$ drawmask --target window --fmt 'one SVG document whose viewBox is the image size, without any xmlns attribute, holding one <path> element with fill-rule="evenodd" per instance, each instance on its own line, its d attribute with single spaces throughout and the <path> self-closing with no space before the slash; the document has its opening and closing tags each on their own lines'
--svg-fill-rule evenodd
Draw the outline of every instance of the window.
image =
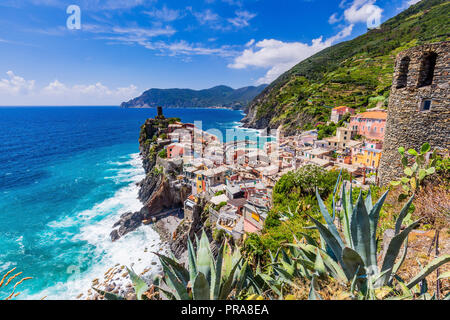
<svg viewBox="0 0 450 320">
<path fill-rule="evenodd" d="M 420 111 L 430 111 L 431 109 L 431 104 L 433 102 L 429 99 L 425 99 L 427 100 L 423 100 L 420 107 Z"/>
<path fill-rule="evenodd" d="M 423 55 L 422 60 L 419 76 L 418 87 L 421 87 L 431 85 L 433 81 L 435 67 L 437 58 L 437 54 L 433 52 L 428 52 Z"/>
<path fill-rule="evenodd" d="M 401 60 L 399 68 L 399 74 L 397 80 L 397 89 L 403 88 L 406 87 L 407 83 L 407 78 L 409 69 L 410 59 L 409 57 L 405 57 Z"/>
</svg>

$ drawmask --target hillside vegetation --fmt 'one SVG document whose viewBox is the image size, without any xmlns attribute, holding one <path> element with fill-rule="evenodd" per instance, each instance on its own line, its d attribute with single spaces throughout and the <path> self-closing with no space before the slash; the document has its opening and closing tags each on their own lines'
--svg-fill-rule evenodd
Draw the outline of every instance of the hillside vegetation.
<svg viewBox="0 0 450 320">
<path fill-rule="evenodd" d="M 237 109 L 241 109 L 247 106 L 252 99 L 262 92 L 266 85 L 262 85 L 257 87 L 251 86 L 238 89 L 234 89 L 227 86 L 218 86 L 208 89 L 203 90 L 181 89 L 149 89 L 140 96 L 127 102 L 122 103 L 121 107 L 128 108 L 151 107 L 162 106 L 162 107 L 185 108 L 210 107 L 229 107 Z"/>
<path fill-rule="evenodd" d="M 408 48 L 423 44 L 450 40 L 450 2 L 443 0 L 423 0 L 381 25 L 379 29 L 371 30 L 355 39 L 332 46 L 303 61 L 278 78 L 250 103 L 247 116 L 244 120 L 247 127 L 262 128 L 268 127 L 276 128 L 282 125 L 288 134 L 300 129 L 309 129 L 315 122 L 328 120 L 332 107 L 343 105 L 359 109 L 374 107 L 381 101 L 386 107 L 392 81 L 395 58 L 398 53 Z"/>
</svg>

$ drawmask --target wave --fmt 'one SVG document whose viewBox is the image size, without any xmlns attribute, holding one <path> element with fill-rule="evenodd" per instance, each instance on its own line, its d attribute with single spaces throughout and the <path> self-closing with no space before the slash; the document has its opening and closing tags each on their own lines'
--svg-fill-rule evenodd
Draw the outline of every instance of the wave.
<svg viewBox="0 0 450 320">
<path fill-rule="evenodd" d="M 113 197 L 107 199 L 95 205 L 91 208 L 49 223 L 51 234 L 43 233 L 43 239 L 55 239 L 56 235 L 64 235 L 63 229 L 77 227 L 78 232 L 72 235 L 71 240 L 76 243 L 83 243 L 82 249 L 84 254 L 80 255 L 78 264 L 67 266 L 67 273 L 71 275 L 66 281 L 57 283 L 50 287 L 43 290 L 37 294 L 27 296 L 25 291 L 22 298 L 31 299 L 39 299 L 45 296 L 48 300 L 75 299 L 82 293 L 86 294 L 91 287 L 92 281 L 97 278 L 101 280 L 106 270 L 117 265 L 117 264 L 134 268 L 135 272 L 139 274 L 147 268 L 152 267 L 151 271 L 147 273 L 145 277 L 150 277 L 161 271 L 159 260 L 153 252 L 162 251 L 167 254 L 168 250 L 162 243 L 158 233 L 149 226 L 144 226 L 113 243 L 110 238 L 110 233 L 113 225 L 124 212 L 141 210 L 142 205 L 137 197 L 139 188 L 136 184 L 145 176 L 141 160 L 138 154 L 131 154 L 126 161 L 111 165 L 120 166 L 126 163 L 133 165 L 133 169 L 124 169 L 118 171 L 117 179 L 125 179 L 131 183 L 116 192 Z M 119 277 L 115 282 L 125 282 L 126 278 Z M 86 263 L 88 266 L 87 270 L 83 270 Z"/>
</svg>

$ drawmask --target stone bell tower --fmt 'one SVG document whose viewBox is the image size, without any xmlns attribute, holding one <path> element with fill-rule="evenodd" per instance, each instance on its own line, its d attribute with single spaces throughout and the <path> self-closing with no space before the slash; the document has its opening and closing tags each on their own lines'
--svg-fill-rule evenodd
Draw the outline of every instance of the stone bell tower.
<svg viewBox="0 0 450 320">
<path fill-rule="evenodd" d="M 432 148 L 450 149 L 450 40 L 416 47 L 401 52 L 396 59 L 394 78 L 389 100 L 388 115 L 382 156 L 379 173 L 381 184 L 386 184 L 402 175 L 401 157 L 398 152 L 399 147 L 420 149 L 421 145 L 428 142 Z"/>
</svg>

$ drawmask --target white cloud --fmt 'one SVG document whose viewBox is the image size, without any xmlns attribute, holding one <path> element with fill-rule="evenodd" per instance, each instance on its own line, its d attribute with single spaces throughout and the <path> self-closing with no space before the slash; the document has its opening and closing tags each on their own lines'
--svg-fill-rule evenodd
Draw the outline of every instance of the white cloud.
<svg viewBox="0 0 450 320">
<path fill-rule="evenodd" d="M 380 21 L 383 10 L 379 6 L 375 5 L 376 0 L 354 0 L 351 6 L 344 11 L 344 16 L 346 21 L 350 23 L 356 23 L 361 22 L 365 23 L 371 20 Z"/>
<path fill-rule="evenodd" d="M 0 100 L 2 105 L 117 105 L 134 97 L 138 94 L 138 88 L 132 84 L 126 87 L 121 87 L 114 89 L 108 87 L 99 82 L 95 84 L 78 84 L 70 86 L 56 80 L 41 88 L 37 88 L 35 84 L 35 80 L 26 80 L 22 77 L 16 75 L 11 71 L 7 71 L 8 79 L 0 79 Z"/>
<path fill-rule="evenodd" d="M 193 12 L 193 14 L 197 19 L 200 24 L 204 24 L 219 20 L 219 15 L 215 13 L 209 9 L 204 10 L 206 11 L 198 12 Z"/>
<path fill-rule="evenodd" d="M 165 4 L 161 9 L 155 9 L 151 11 L 143 12 L 145 13 L 151 17 L 160 20 L 168 22 L 176 20 L 180 18 L 181 16 L 180 11 L 178 10 L 169 9 Z"/>
<path fill-rule="evenodd" d="M 408 1 L 407 2 L 408 6 L 414 5 L 415 4 L 421 1 L 422 0 L 410 0 Z"/>
<path fill-rule="evenodd" d="M 214 48 L 210 48 L 206 47 L 201 44 L 190 43 L 184 40 L 176 41 L 175 42 L 169 43 L 163 41 L 151 42 L 146 42 L 142 43 L 147 49 L 159 51 L 161 55 L 167 55 L 171 56 L 184 55 L 190 56 L 197 55 L 215 55 L 225 57 L 235 56 L 238 53 L 233 50 L 231 46 L 224 45 L 220 47 Z"/>
<path fill-rule="evenodd" d="M 16 96 L 19 95 L 24 95 L 28 94 L 34 90 L 35 84 L 35 80 L 26 80 L 22 77 L 15 75 L 13 71 L 9 71 L 5 73 L 7 74 L 8 78 L 0 80 L 0 94 Z"/>
<path fill-rule="evenodd" d="M 257 80 L 257 84 L 270 83 L 280 75 L 291 68 L 298 63 L 318 52 L 330 46 L 337 41 L 350 35 L 354 25 L 350 25 L 334 36 L 324 41 L 322 37 L 312 40 L 311 44 L 296 42 L 285 42 L 273 39 L 266 39 L 258 42 L 252 47 L 244 50 L 228 67 L 236 69 L 244 69 L 250 67 L 262 68 L 269 69 L 263 77 Z"/>
<path fill-rule="evenodd" d="M 334 24 L 338 22 L 342 19 L 342 17 L 340 18 L 337 17 L 338 14 L 337 13 L 333 13 L 329 18 L 328 22 L 331 24 Z"/>
<path fill-rule="evenodd" d="M 234 26 L 238 28 L 241 28 L 249 26 L 249 21 L 255 17 L 256 17 L 256 14 L 248 12 L 248 11 L 235 11 L 236 17 L 227 19 L 227 21 L 231 23 Z"/>
<path fill-rule="evenodd" d="M 114 32 L 112 33 L 119 34 L 128 36 L 131 38 L 151 38 L 161 36 L 170 36 L 176 33 L 176 29 L 175 31 L 171 26 L 167 26 L 162 28 L 161 27 L 153 28 L 130 28 L 114 27 L 112 31 Z"/>
</svg>

